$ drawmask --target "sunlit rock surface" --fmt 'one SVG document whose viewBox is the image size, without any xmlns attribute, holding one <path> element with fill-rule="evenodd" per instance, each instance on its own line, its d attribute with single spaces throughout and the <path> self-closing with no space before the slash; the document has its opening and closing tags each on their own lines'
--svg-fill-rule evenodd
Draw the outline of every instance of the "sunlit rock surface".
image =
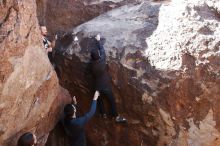
<svg viewBox="0 0 220 146">
<path fill-rule="evenodd" d="M 79 103 L 79 115 L 89 110 L 90 103 L 93 95 L 93 88 L 92 77 L 89 69 L 90 51 L 94 42 L 94 35 L 101 34 L 101 41 L 106 49 L 108 64 L 108 70 L 112 77 L 112 86 L 119 113 L 129 119 L 127 124 L 117 124 L 111 119 L 103 119 L 96 115 L 86 128 L 88 146 L 126 146 L 130 145 L 157 146 L 169 145 L 174 146 L 220 146 L 219 134 L 220 126 L 220 103 L 220 62 L 219 51 L 220 37 L 219 33 L 220 5 L 218 0 L 199 0 L 189 1 L 185 0 L 161 1 L 152 2 L 111 0 L 112 1 L 56 1 L 52 2 L 44 1 L 37 1 L 37 5 L 32 1 L 1 1 L 0 18 L 1 45 L 0 56 L 0 102 L 0 145 L 14 145 L 19 137 L 23 132 L 30 131 L 36 133 L 41 146 L 47 141 L 47 146 L 63 146 L 66 142 L 66 137 L 61 125 L 59 124 L 52 130 L 48 139 L 48 133 L 61 116 L 59 114 L 62 110 L 62 106 L 67 100 L 67 92 L 59 87 L 57 78 L 53 68 L 50 64 L 42 45 L 40 35 L 37 17 L 40 23 L 47 26 L 51 35 L 59 31 L 59 38 L 56 44 L 55 59 L 56 65 L 55 69 L 61 85 L 68 90 L 72 95 L 76 95 Z M 76 34 L 79 39 L 78 43 L 73 41 Z"/>
</svg>

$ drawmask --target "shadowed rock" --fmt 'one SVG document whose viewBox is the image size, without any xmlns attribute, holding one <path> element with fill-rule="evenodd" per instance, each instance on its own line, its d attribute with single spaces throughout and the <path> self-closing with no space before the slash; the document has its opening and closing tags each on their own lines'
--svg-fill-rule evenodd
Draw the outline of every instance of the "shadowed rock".
<svg viewBox="0 0 220 146">
<path fill-rule="evenodd" d="M 35 133 L 39 141 L 39 145 L 44 145 L 47 139 L 48 133 L 56 123 L 63 105 L 68 99 L 68 92 L 59 86 L 58 80 L 55 72 L 48 59 L 42 44 L 36 13 L 36 2 L 29 0 L 21 0 L 19 1 L 5 0 L 0 2 L 0 145 L 3 146 L 16 145 L 18 138 L 23 134 L 28 131 Z"/>
</svg>

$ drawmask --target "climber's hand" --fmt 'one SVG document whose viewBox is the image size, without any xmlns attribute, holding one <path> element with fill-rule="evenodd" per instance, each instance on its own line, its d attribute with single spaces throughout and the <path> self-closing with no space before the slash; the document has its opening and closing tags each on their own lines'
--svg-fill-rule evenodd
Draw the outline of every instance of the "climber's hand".
<svg viewBox="0 0 220 146">
<path fill-rule="evenodd" d="M 75 35 L 74 41 L 77 42 L 78 41 L 78 37 L 76 36 Z"/>
<path fill-rule="evenodd" d="M 97 41 L 100 41 L 101 37 L 100 38 L 100 34 L 99 34 L 95 37 Z"/>
<path fill-rule="evenodd" d="M 97 100 L 100 95 L 99 91 L 96 91 L 94 95 L 94 96 L 93 100 Z"/>
<path fill-rule="evenodd" d="M 73 104 L 77 104 L 77 101 L 75 96 L 72 97 L 72 102 Z"/>
</svg>

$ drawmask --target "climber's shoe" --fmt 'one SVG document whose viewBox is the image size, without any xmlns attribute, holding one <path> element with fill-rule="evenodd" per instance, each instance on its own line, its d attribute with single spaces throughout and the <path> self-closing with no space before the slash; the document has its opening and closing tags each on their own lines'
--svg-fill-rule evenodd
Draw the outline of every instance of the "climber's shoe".
<svg viewBox="0 0 220 146">
<path fill-rule="evenodd" d="M 119 123 L 126 123 L 127 121 L 124 117 L 120 116 L 117 116 L 115 119 L 116 122 Z"/>
</svg>

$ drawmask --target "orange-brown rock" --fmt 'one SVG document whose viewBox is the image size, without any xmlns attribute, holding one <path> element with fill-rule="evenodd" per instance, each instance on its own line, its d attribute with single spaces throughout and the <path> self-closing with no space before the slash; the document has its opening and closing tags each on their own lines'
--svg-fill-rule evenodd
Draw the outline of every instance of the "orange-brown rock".
<svg viewBox="0 0 220 146">
<path fill-rule="evenodd" d="M 102 42 L 106 49 L 108 64 L 108 70 L 112 77 L 112 86 L 119 112 L 129 120 L 127 124 L 117 124 L 111 119 L 93 118 L 86 128 L 88 145 L 93 146 L 103 145 L 108 146 L 134 146 L 138 145 L 149 146 L 162 146 L 166 145 L 175 146 L 220 146 L 219 138 L 220 122 L 219 113 L 220 87 L 219 26 L 220 6 L 218 0 L 196 0 L 192 1 L 176 0 L 155 3 L 148 1 L 143 3 L 117 0 L 66 1 L 37 1 L 37 14 L 35 13 L 36 5 L 33 1 L 27 0 L 15 1 L 14 0 L 0 1 L 0 42 L 1 46 L 0 53 L 0 145 L 14 145 L 18 137 L 25 131 L 31 131 L 37 134 L 40 145 L 55 146 L 62 146 L 67 144 L 65 134 L 59 122 L 48 137 L 48 132 L 59 119 L 63 104 L 67 101 L 67 92 L 58 85 L 58 80 L 54 71 L 47 58 L 42 45 L 39 30 L 37 16 L 41 24 L 48 26 L 51 34 L 61 31 L 68 31 L 65 36 L 61 36 L 57 42 L 55 55 L 56 71 L 62 85 L 69 90 L 72 95 L 76 95 L 79 103 L 79 115 L 89 110 L 93 92 L 92 76 L 88 69 L 91 47 L 94 42 L 93 36 L 100 33 L 102 37 Z M 74 33 L 79 37 L 79 43 L 74 42 Z M 109 9 L 114 10 L 105 13 Z"/>
<path fill-rule="evenodd" d="M 15 145 L 19 136 L 28 131 L 35 133 L 38 139 L 39 145 L 44 145 L 47 139 L 48 133 L 56 123 L 62 109 L 63 104 L 68 101 L 68 92 L 59 86 L 58 80 L 55 72 L 48 59 L 42 44 L 36 12 L 36 2 L 29 0 L 21 0 L 17 1 L 11 0 L 0 1 L 0 145 L 3 146 Z"/>
</svg>

